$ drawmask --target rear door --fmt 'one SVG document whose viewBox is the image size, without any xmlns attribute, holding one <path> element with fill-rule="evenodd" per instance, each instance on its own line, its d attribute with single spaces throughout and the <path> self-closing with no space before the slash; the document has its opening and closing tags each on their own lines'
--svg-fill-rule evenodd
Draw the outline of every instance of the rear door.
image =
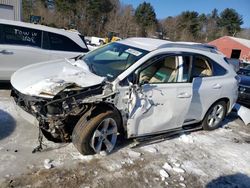
<svg viewBox="0 0 250 188">
<path fill-rule="evenodd" d="M 206 113 L 213 103 L 219 99 L 221 95 L 223 88 L 225 84 L 225 79 L 222 75 L 226 74 L 226 70 L 206 56 L 196 54 L 193 56 L 192 71 L 191 76 L 193 80 L 193 95 L 191 103 L 190 108 L 187 115 L 186 123 L 195 121 L 196 122 L 201 121 Z"/>
<path fill-rule="evenodd" d="M 140 87 L 134 87 L 131 92 L 129 106 L 129 116 L 127 126 L 128 137 L 144 136 L 146 135 L 160 133 L 178 128 L 182 126 L 191 103 L 192 95 L 192 84 L 190 81 L 190 57 L 178 55 L 174 55 L 172 56 L 163 56 L 152 63 L 150 61 L 140 68 L 138 75 L 138 80 Z"/>
<path fill-rule="evenodd" d="M 2 34 L 1 32 L 0 56 L 0 80 L 9 80 L 12 73 L 20 68 L 30 64 L 39 62 L 49 60 L 49 53 L 45 50 L 41 50 L 41 43 L 42 31 L 23 27 L 1 24 Z"/>
</svg>

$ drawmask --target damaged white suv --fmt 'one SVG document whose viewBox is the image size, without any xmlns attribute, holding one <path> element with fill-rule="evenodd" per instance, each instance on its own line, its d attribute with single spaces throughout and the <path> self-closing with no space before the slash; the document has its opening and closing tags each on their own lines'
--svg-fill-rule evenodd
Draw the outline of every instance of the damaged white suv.
<svg viewBox="0 0 250 188">
<path fill-rule="evenodd" d="M 230 112 L 237 98 L 237 85 L 236 74 L 229 64 L 224 60 L 224 56 L 211 46 L 191 43 L 175 43 L 157 39 L 139 38 L 130 38 L 104 46 L 83 56 L 79 56 L 74 59 L 68 59 L 58 60 L 53 63 L 47 62 L 31 65 L 23 68 L 14 73 L 11 79 L 11 83 L 13 87 L 12 94 L 17 104 L 23 109 L 37 118 L 41 132 L 49 140 L 56 142 L 68 142 L 72 141 L 81 154 L 99 153 L 101 151 L 111 152 L 116 144 L 118 135 L 128 138 L 143 137 L 162 134 L 171 131 L 180 130 L 188 124 L 190 128 L 195 123 L 201 122 L 203 129 L 212 130 L 218 127 L 226 114 Z"/>
</svg>

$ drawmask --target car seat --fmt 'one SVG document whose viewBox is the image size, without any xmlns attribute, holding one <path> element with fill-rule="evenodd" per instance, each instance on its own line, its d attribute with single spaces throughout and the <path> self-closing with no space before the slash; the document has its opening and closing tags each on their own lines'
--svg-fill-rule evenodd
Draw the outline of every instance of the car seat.
<svg viewBox="0 0 250 188">
<path fill-rule="evenodd" d="M 157 70 L 150 80 L 149 83 L 159 83 L 176 82 L 177 78 L 177 61 L 177 57 L 167 57 L 164 61 L 163 65 Z"/>
<path fill-rule="evenodd" d="M 193 77 L 197 77 L 212 76 L 212 71 L 207 61 L 201 58 L 196 58 L 193 65 Z"/>
</svg>

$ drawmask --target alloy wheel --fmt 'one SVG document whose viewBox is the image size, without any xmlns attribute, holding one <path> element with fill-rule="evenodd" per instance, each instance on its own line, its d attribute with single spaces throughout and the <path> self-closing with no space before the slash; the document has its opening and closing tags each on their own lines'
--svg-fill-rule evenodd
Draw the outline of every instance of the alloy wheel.
<svg viewBox="0 0 250 188">
<path fill-rule="evenodd" d="M 208 116 L 207 121 L 208 126 L 211 127 L 215 127 L 222 121 L 224 112 L 225 109 L 224 109 L 223 105 L 219 104 L 218 104 L 216 105 L 215 105 Z"/>
<path fill-rule="evenodd" d="M 97 128 L 94 132 L 92 137 L 91 140 L 90 144 L 96 153 L 100 153 L 103 149 L 104 150 L 108 153 L 110 153 L 113 149 L 115 146 L 117 138 L 118 131 L 117 124 L 115 120 L 111 118 L 106 118 L 99 124 Z"/>
</svg>

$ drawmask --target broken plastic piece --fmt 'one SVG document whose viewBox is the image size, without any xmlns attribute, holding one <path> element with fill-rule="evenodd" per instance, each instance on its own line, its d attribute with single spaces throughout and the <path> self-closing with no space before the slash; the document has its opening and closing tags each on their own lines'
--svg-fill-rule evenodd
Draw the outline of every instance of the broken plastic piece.
<svg viewBox="0 0 250 188">
<path fill-rule="evenodd" d="M 234 109 L 237 111 L 237 115 L 242 119 L 246 126 L 247 125 L 250 123 L 250 109 L 243 106 L 237 103 L 236 103 L 234 107 Z"/>
</svg>

